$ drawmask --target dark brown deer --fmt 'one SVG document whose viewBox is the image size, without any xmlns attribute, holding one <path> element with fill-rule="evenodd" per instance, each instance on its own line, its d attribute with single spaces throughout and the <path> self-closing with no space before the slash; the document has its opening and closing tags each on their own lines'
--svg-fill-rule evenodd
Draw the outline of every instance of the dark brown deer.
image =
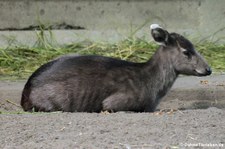
<svg viewBox="0 0 225 149">
<path fill-rule="evenodd" d="M 180 74 L 199 76 L 211 75 L 211 69 L 202 57 L 194 48 L 191 42 L 182 36 L 176 33 L 169 33 L 158 25 L 154 23 L 151 27 L 151 32 L 153 39 L 161 45 L 150 60 L 144 63 L 135 63 L 108 57 L 98 56 L 65 56 L 49 62 L 43 65 L 32 74 L 25 86 L 22 94 L 21 105 L 25 111 L 43 111 L 48 112 L 55 111 L 78 112 L 98 112 L 106 110 L 109 111 L 125 111 L 148 112 L 153 112 L 163 96 L 166 94 L 171 87 L 178 76 Z"/>
</svg>

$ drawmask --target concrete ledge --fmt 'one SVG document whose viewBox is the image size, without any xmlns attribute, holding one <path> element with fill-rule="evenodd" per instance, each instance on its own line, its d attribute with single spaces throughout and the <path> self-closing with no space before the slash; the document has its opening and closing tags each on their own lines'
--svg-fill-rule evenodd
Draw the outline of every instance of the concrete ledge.
<svg viewBox="0 0 225 149">
<path fill-rule="evenodd" d="M 73 41 L 78 41 L 86 38 L 95 41 L 118 41 L 134 33 L 136 36 L 140 37 L 144 36 L 149 37 L 149 25 L 153 23 L 158 23 L 165 27 L 172 32 L 177 32 L 199 39 L 207 38 L 210 40 L 224 39 L 225 9 L 224 11 L 225 0 L 219 0 L 215 1 L 209 0 L 168 0 L 164 1 L 160 0 L 97 0 L 44 0 L 46 1 L 40 0 L 0 0 L 0 29 L 3 30 L 9 28 L 21 29 L 33 25 L 40 25 L 40 23 L 47 25 L 62 24 L 63 23 L 83 28 L 85 30 L 63 31 L 54 31 L 55 36 L 59 42 L 65 43 Z M 0 46 L 7 46 L 4 41 L 3 37 L 11 37 L 13 36 L 23 44 L 27 44 L 29 45 L 36 40 L 33 32 L 4 32 L 0 32 Z M 80 36 L 73 36 L 77 34 Z"/>
<path fill-rule="evenodd" d="M 130 33 L 120 32 L 121 33 L 112 30 L 104 31 L 98 31 L 78 30 L 54 30 L 50 32 L 48 31 L 44 31 L 46 41 L 48 41 L 54 45 L 58 44 L 60 45 L 74 43 L 85 41 L 104 42 L 115 43 L 121 40 L 127 39 L 131 34 Z M 33 46 L 37 43 L 38 39 L 38 33 L 41 31 L 0 31 L 0 47 L 3 48 L 14 45 L 16 46 L 23 45 L 32 47 Z M 148 32 L 146 33 L 137 35 L 137 37 L 143 37 L 145 36 L 147 40 L 153 40 L 151 39 L 150 38 L 150 33 Z"/>
<path fill-rule="evenodd" d="M 215 75 L 208 77 L 179 77 L 175 83 L 171 90 L 167 95 L 161 102 L 158 108 L 159 109 L 199 109 L 211 107 L 225 108 L 225 75 Z M 6 81 L 0 81 L 0 111 L 14 111 L 21 110 L 21 108 L 12 104 L 8 103 L 7 100 L 11 101 L 19 105 L 20 101 L 21 93 L 25 83 L 25 81 L 18 81 L 14 82 Z"/>
</svg>

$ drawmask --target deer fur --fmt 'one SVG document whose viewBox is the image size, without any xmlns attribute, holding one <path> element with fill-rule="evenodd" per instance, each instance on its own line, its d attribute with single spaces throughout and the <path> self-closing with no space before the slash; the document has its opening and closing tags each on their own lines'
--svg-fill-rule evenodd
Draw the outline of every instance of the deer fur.
<svg viewBox="0 0 225 149">
<path fill-rule="evenodd" d="M 135 63 L 108 57 L 88 55 L 89 56 L 72 56 L 74 55 L 60 57 L 43 65 L 33 73 L 27 82 L 22 93 L 21 104 L 25 111 L 41 111 L 48 112 L 55 111 L 78 112 L 86 112 L 115 111 L 153 112 L 161 100 L 171 88 L 179 74 L 202 76 L 211 75 L 211 69 L 202 57 L 194 48 L 191 42 L 182 36 L 176 33 L 170 33 L 155 23 L 151 27 L 151 33 L 153 38 L 160 46 L 151 58 L 146 63 Z"/>
</svg>

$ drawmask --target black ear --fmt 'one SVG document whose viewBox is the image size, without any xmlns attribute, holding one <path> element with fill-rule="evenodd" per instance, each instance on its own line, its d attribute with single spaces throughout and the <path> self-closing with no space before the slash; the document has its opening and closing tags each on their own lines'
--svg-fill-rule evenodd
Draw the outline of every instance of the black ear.
<svg viewBox="0 0 225 149">
<path fill-rule="evenodd" d="M 168 42 L 169 37 L 169 33 L 157 24 L 153 24 L 150 26 L 151 32 L 151 34 L 153 38 L 158 44 L 166 46 Z"/>
</svg>

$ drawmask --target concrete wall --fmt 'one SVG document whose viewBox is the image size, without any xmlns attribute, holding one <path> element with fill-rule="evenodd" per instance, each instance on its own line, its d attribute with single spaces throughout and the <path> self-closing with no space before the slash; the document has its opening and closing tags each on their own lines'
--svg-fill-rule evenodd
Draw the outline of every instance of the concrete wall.
<svg viewBox="0 0 225 149">
<path fill-rule="evenodd" d="M 211 36 L 220 29 L 225 27 L 225 0 L 141 0 L 0 0 L 0 29 L 11 28 L 21 29 L 33 25 L 38 25 L 40 21 L 45 24 L 55 24 L 64 23 L 85 28 L 85 30 L 67 31 L 54 31 L 56 40 L 62 43 L 66 43 L 86 39 L 101 41 L 107 41 L 114 42 L 125 38 L 135 32 L 138 37 L 144 36 L 148 39 L 150 38 L 149 31 L 149 25 L 152 23 L 158 23 L 165 27 L 170 31 L 174 31 L 191 36 L 191 37 L 200 39 L 210 37 L 210 39 L 219 39 L 225 36 L 224 30 L 220 31 L 214 36 Z M 0 45 L 8 43 L 5 37 L 12 37 L 17 39 L 21 42 L 32 43 L 35 38 L 35 32 L 14 32 L 0 31 Z"/>
</svg>

